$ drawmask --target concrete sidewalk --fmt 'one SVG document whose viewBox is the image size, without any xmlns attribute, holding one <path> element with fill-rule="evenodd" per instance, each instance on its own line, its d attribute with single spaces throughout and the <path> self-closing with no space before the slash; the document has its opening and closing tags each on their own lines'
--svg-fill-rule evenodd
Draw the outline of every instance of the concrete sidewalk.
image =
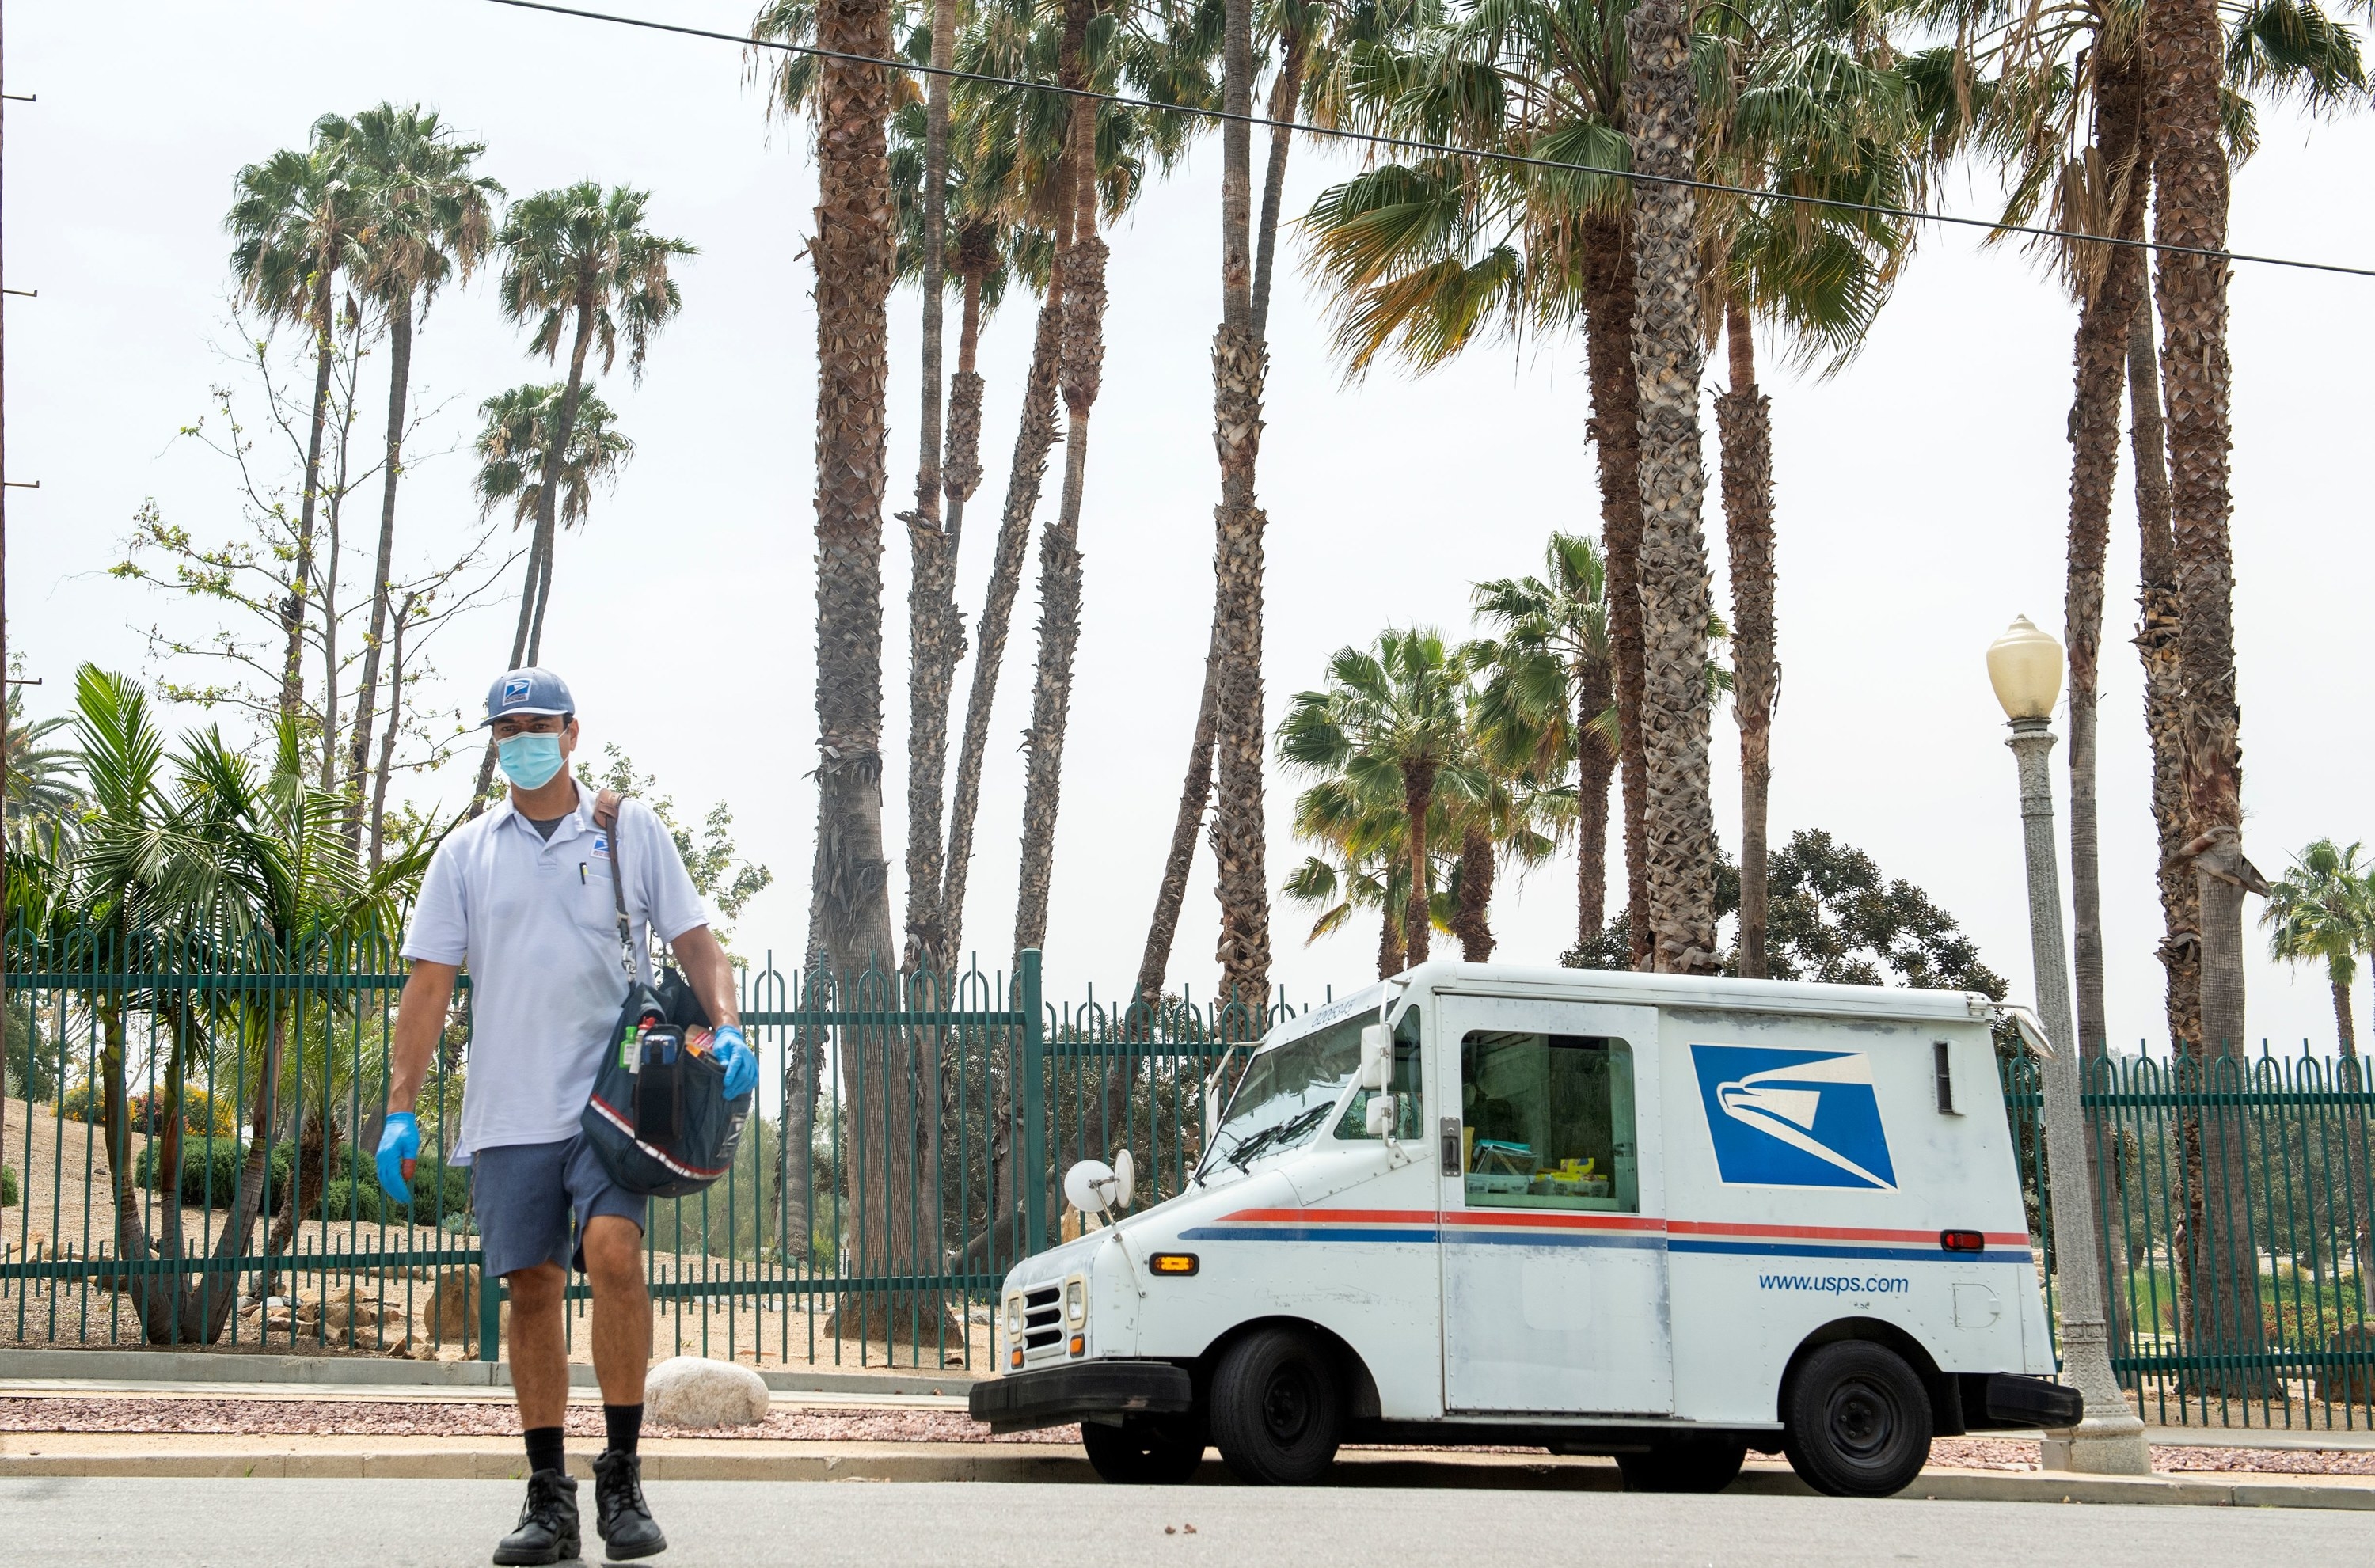
<svg viewBox="0 0 2375 1568">
<path fill-rule="evenodd" d="M 0 1434 L 0 1479 L 41 1477 L 500 1480 L 519 1478 L 525 1462 L 516 1443 L 473 1438 L 318 1437 L 262 1438 L 159 1433 L 87 1434 Z M 811 1443 L 743 1439 L 645 1438 L 645 1476 L 653 1480 L 1092 1482 L 1095 1478 L 1081 1450 L 1069 1444 L 997 1443 Z M 2114 1478 L 1935 1468 L 1902 1495 L 1937 1500 L 2243 1506 L 2375 1511 L 2375 1478 L 2256 1475 Z M 1471 1488 L 1539 1491 L 1619 1491 L 1622 1478 L 1609 1460 L 1428 1450 L 1353 1450 L 1341 1456 L 1335 1484 L 1353 1487 Z M 1732 1491 L 1763 1495 L 1810 1495 L 1784 1464 L 1753 1460 Z M 1225 1467 L 1208 1457 L 1198 1484 L 1233 1484 Z M 573 1470 L 590 1475 L 585 1453 L 571 1454 Z"/>
<path fill-rule="evenodd" d="M 443 1395 L 453 1391 L 510 1389 L 510 1367 L 505 1362 L 397 1360 L 364 1355 L 312 1355 L 149 1350 L 0 1350 L 0 1385 L 138 1385 L 159 1390 L 199 1387 L 210 1394 L 220 1385 L 277 1388 L 280 1397 L 359 1397 L 368 1389 Z M 755 1368 L 775 1392 L 933 1396 L 961 1401 L 977 1377 L 966 1373 L 892 1367 L 769 1367 Z M 572 1364 L 573 1385 L 594 1386 L 592 1366 Z"/>
</svg>

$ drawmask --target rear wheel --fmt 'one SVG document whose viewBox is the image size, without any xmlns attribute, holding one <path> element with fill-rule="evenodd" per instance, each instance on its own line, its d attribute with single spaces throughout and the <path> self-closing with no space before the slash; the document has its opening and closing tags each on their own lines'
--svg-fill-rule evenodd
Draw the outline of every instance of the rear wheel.
<svg viewBox="0 0 2375 1568">
<path fill-rule="evenodd" d="M 1201 1462 L 1207 1439 L 1200 1423 L 1184 1416 L 1165 1419 L 1130 1418 L 1118 1427 L 1084 1421 L 1081 1427 L 1083 1446 L 1093 1469 L 1105 1481 L 1121 1484 L 1172 1485 L 1190 1480 Z"/>
<path fill-rule="evenodd" d="M 1223 1352 L 1213 1377 L 1211 1415 L 1212 1436 L 1229 1468 L 1243 1480 L 1253 1484 L 1309 1485 L 1324 1478 L 1331 1466 L 1341 1435 L 1343 1403 L 1333 1368 L 1321 1348 L 1310 1336 L 1283 1326 L 1256 1331 Z"/>
<path fill-rule="evenodd" d="M 1744 1442 L 1694 1438 L 1665 1444 L 1644 1453 L 1622 1453 L 1614 1456 L 1628 1491 L 1708 1493 L 1721 1491 L 1738 1477 L 1745 1458 Z"/>
<path fill-rule="evenodd" d="M 1822 1346 L 1808 1358 L 1792 1384 L 1784 1412 L 1785 1451 L 1794 1471 L 1817 1491 L 1838 1496 L 1884 1497 L 1904 1490 L 1919 1474 L 1928 1456 L 1933 1430 L 1932 1407 L 1921 1380 L 1902 1358 L 1878 1344 L 1850 1340 Z"/>
</svg>

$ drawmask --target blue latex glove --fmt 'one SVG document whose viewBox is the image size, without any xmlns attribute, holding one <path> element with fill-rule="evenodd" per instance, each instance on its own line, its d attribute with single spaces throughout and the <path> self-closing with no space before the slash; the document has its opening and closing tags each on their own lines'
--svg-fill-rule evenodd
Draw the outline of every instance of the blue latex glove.
<svg viewBox="0 0 2375 1568">
<path fill-rule="evenodd" d="M 416 1116 L 410 1113 L 393 1113 L 387 1115 L 376 1156 L 376 1169 L 381 1186 L 396 1202 L 408 1206 L 413 1200 L 409 1184 L 416 1169 L 420 1142 Z"/>
<path fill-rule="evenodd" d="M 729 1100 L 744 1097 L 754 1091 L 759 1078 L 759 1066 L 738 1026 L 728 1024 L 715 1029 L 713 1039 L 713 1054 L 725 1071 L 724 1092 Z"/>
</svg>

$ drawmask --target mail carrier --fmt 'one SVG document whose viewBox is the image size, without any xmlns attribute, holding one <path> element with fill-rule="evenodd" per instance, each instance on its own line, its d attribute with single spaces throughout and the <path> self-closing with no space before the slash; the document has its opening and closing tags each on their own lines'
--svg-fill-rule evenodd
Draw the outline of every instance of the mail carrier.
<svg viewBox="0 0 2375 1568">
<path fill-rule="evenodd" d="M 1432 962 L 1276 1028 L 1243 1066 L 1183 1194 L 1117 1220 L 1106 1168 L 1076 1169 L 1066 1185 L 1108 1222 L 1011 1270 L 998 1303 L 998 1376 L 975 1386 L 971 1412 L 1003 1432 L 1078 1421 L 1098 1473 L 1112 1480 L 1184 1480 L 1211 1444 L 1244 1480 L 1304 1485 L 1324 1477 L 1341 1442 L 1527 1445 L 1614 1456 L 1631 1487 L 1716 1491 L 1735 1477 L 1747 1449 L 1782 1452 L 1808 1483 L 1829 1494 L 1885 1495 L 1911 1482 L 1939 1433 L 2075 1424 L 2079 1397 L 2059 1385 L 1991 1040 L 1993 1005 L 1979 995 Z"/>
</svg>

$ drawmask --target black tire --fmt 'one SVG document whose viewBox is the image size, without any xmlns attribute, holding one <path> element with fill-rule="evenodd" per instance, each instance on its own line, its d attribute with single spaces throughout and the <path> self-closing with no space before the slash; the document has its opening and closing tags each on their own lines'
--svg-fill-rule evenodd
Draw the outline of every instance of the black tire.
<svg viewBox="0 0 2375 1568">
<path fill-rule="evenodd" d="M 1259 1329 L 1231 1347 L 1221 1358 L 1213 1378 L 1210 1415 L 1212 1437 L 1229 1468 L 1244 1482 L 1268 1485 L 1309 1485 L 1323 1480 L 1332 1465 L 1342 1428 L 1343 1398 L 1331 1361 L 1310 1336 L 1283 1326 Z"/>
<path fill-rule="evenodd" d="M 1119 1427 L 1086 1421 L 1081 1426 L 1083 1445 L 1093 1469 L 1102 1480 L 1116 1484 L 1176 1485 L 1190 1480 L 1201 1463 L 1207 1438 L 1200 1423 L 1184 1417 L 1166 1420 L 1129 1419 Z"/>
<path fill-rule="evenodd" d="M 1901 1357 L 1873 1342 L 1849 1340 L 1823 1346 L 1807 1358 L 1791 1385 L 1783 1411 L 1786 1456 L 1797 1475 L 1816 1491 L 1833 1496 L 1880 1497 L 1894 1495 L 1912 1483 L 1928 1459 L 1933 1429 L 1932 1407 L 1921 1380 Z"/>
<path fill-rule="evenodd" d="M 1628 1491 L 1679 1493 L 1710 1493 L 1723 1491 L 1741 1473 L 1746 1452 L 1744 1441 L 1693 1438 L 1664 1444 L 1644 1453 L 1620 1453 L 1615 1457 Z"/>
</svg>

